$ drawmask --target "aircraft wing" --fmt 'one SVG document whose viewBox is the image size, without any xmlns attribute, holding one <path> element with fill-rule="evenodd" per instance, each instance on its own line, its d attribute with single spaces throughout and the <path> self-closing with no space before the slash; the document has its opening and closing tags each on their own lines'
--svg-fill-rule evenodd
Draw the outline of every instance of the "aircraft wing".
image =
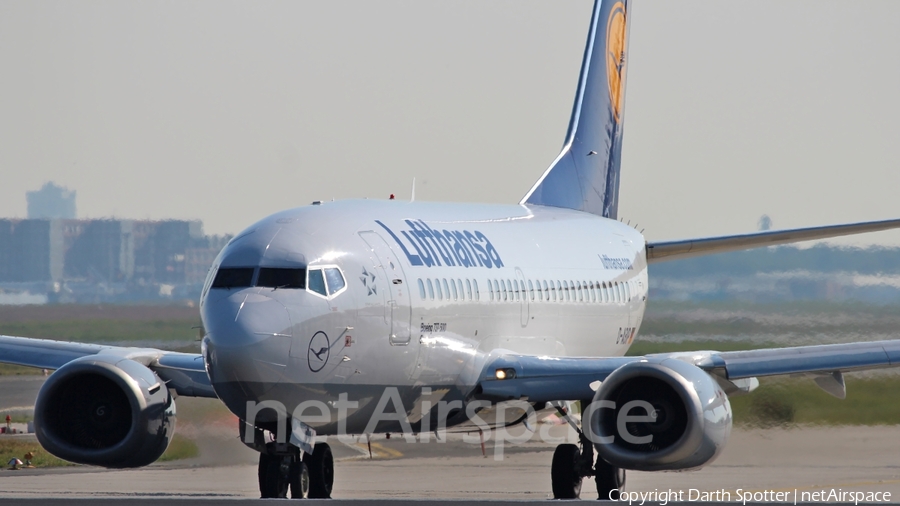
<svg viewBox="0 0 900 506">
<path fill-rule="evenodd" d="M 648 263 L 688 258 L 702 255 L 784 244 L 803 241 L 820 239 L 900 228 L 900 219 L 805 228 L 716 237 L 647 243 L 647 259 Z"/>
<path fill-rule="evenodd" d="M 479 396 L 494 400 L 523 399 L 533 403 L 567 400 L 592 399 L 599 383 L 618 368 L 629 363 L 642 361 L 659 363 L 673 359 L 689 363 L 709 373 L 721 383 L 732 384 L 724 390 L 730 394 L 746 392 L 754 388 L 746 381 L 756 377 L 795 374 L 813 374 L 818 385 L 831 394 L 843 398 L 843 380 L 839 373 L 843 372 L 900 366 L 900 340 L 881 341 L 728 352 L 705 351 L 656 354 L 639 357 L 616 357 L 606 358 L 503 355 L 490 362 L 482 374 L 482 378 L 476 391 Z M 498 370 L 502 370 L 504 379 L 498 379 Z"/>
<path fill-rule="evenodd" d="M 0 363 L 4 363 L 51 369 L 57 369 L 71 361 L 85 356 L 96 355 L 114 356 L 136 361 L 154 371 L 166 384 L 168 388 L 174 390 L 178 395 L 217 398 L 207 374 L 202 356 L 198 354 L 180 353 L 148 348 L 121 347 L 9 336 L 0 336 Z"/>
</svg>

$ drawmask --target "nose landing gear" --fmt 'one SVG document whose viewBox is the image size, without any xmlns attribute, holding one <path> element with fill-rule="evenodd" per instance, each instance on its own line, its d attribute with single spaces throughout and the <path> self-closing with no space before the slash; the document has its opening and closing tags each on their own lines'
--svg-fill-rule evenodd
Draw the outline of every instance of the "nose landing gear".
<svg viewBox="0 0 900 506">
<path fill-rule="evenodd" d="M 330 498 L 334 480 L 333 456 L 328 443 L 317 443 L 312 454 L 303 454 L 301 459 L 299 450 L 291 446 L 292 453 L 277 452 L 275 444 L 270 443 L 264 451 L 260 453 L 258 469 L 259 486 L 261 498 L 286 498 L 289 489 L 292 499 L 319 498 Z"/>
<path fill-rule="evenodd" d="M 239 420 L 239 434 L 242 441 L 249 447 L 259 452 L 258 481 L 261 498 L 286 498 L 289 489 L 293 499 L 317 498 L 330 498 L 334 480 L 334 460 L 329 444 L 323 443 L 314 444 L 312 453 L 305 453 L 298 447 L 290 443 L 267 442 L 263 430 Z"/>
<path fill-rule="evenodd" d="M 310 486 L 310 476 L 305 463 L 298 459 L 298 455 L 284 455 L 260 453 L 258 472 L 259 486 L 261 498 L 286 498 L 289 488 L 293 499 L 303 499 L 308 497 Z"/>
<path fill-rule="evenodd" d="M 312 454 L 305 454 L 303 457 L 303 463 L 309 468 L 309 498 L 330 498 L 333 486 L 334 478 L 334 463 L 332 451 L 327 443 L 319 443 L 314 446 L 314 450 Z"/>
</svg>

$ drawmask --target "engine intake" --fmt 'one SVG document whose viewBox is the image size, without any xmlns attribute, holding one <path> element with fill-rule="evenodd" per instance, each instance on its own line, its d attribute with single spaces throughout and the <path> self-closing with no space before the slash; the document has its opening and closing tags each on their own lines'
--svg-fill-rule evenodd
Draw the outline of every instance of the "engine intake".
<svg viewBox="0 0 900 506">
<path fill-rule="evenodd" d="M 175 404 L 164 383 L 148 367 L 129 359 L 106 355 L 98 355 L 79 358 L 66 364 L 49 377 L 39 392 L 35 407 L 35 430 L 38 440 L 46 450 L 62 459 L 78 463 L 114 468 L 140 467 L 152 463 L 164 453 L 174 433 L 175 421 Z"/>
<path fill-rule="evenodd" d="M 616 467 L 647 471 L 696 469 L 714 460 L 724 447 L 731 430 L 732 414 L 727 395 L 710 375 L 693 365 L 674 358 L 629 363 L 617 369 L 608 376 L 596 393 L 587 416 L 591 430 L 590 436 L 602 458 Z"/>
</svg>

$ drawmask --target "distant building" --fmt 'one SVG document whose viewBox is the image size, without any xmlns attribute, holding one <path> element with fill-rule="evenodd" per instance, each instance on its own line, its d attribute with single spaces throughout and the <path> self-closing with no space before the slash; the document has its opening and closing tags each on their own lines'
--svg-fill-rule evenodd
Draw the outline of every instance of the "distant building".
<svg viewBox="0 0 900 506">
<path fill-rule="evenodd" d="M 157 221 L 105 219 L 89 220 L 45 219 L 0 219 L 0 282 L 39 282 L 82 281 L 92 283 L 117 283 L 166 284 L 202 283 L 206 271 L 220 249 L 225 238 L 203 236 L 202 222 L 177 220 Z"/>
<path fill-rule="evenodd" d="M 26 194 L 27 204 L 27 215 L 29 219 L 76 219 L 76 192 L 63 187 L 58 186 L 52 182 L 46 182 L 40 190 L 27 192 Z"/>
<path fill-rule="evenodd" d="M 14 220 L 2 219 L 0 223 L 0 281 L 20 282 L 41 281 L 52 281 L 62 278 L 63 253 L 62 230 L 60 220 Z"/>
<path fill-rule="evenodd" d="M 51 303 L 100 303 L 129 302 L 166 299 L 197 300 L 209 269 L 218 253 L 230 240 L 231 236 L 205 236 L 200 220 L 166 220 L 162 221 L 107 219 L 0 219 L 0 304 Z"/>
</svg>

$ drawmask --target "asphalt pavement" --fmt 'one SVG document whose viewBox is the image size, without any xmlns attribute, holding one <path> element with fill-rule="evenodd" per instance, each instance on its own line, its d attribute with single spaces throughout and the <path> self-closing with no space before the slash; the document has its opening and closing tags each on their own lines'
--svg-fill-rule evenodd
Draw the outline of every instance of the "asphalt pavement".
<svg viewBox="0 0 900 506">
<path fill-rule="evenodd" d="M 856 493 L 889 495 L 891 503 L 900 499 L 900 426 L 869 427 L 748 429 L 736 428 L 721 458 L 701 471 L 673 473 L 628 472 L 626 491 L 643 495 L 646 502 L 680 498 L 737 501 L 747 498 L 790 498 L 770 502 L 807 502 L 802 498 L 826 498 L 828 493 L 841 494 Z M 380 504 L 399 499 L 411 505 L 418 500 L 459 500 L 471 505 L 486 501 L 547 500 L 551 495 L 549 471 L 554 445 L 534 436 L 525 443 L 497 445 L 489 435 L 483 454 L 478 433 L 450 435 L 442 443 L 431 435 L 408 441 L 394 434 L 389 440 L 383 434 L 353 442 L 330 439 L 336 457 L 334 498 Z M 199 442 L 201 457 L 129 470 L 108 470 L 83 466 L 12 471 L 0 470 L 0 499 L 28 500 L 22 504 L 55 504 L 76 499 L 127 501 L 132 504 L 156 503 L 201 504 L 257 498 L 256 454 L 242 445 L 226 423 L 219 426 L 184 423 L 179 426 Z M 24 396 L 36 393 L 41 380 L 1 378 L 0 407 L 29 405 Z M 565 439 L 569 433 L 566 426 L 539 426 L 545 438 Z M 592 483 L 585 481 L 582 498 L 597 498 Z"/>
</svg>

